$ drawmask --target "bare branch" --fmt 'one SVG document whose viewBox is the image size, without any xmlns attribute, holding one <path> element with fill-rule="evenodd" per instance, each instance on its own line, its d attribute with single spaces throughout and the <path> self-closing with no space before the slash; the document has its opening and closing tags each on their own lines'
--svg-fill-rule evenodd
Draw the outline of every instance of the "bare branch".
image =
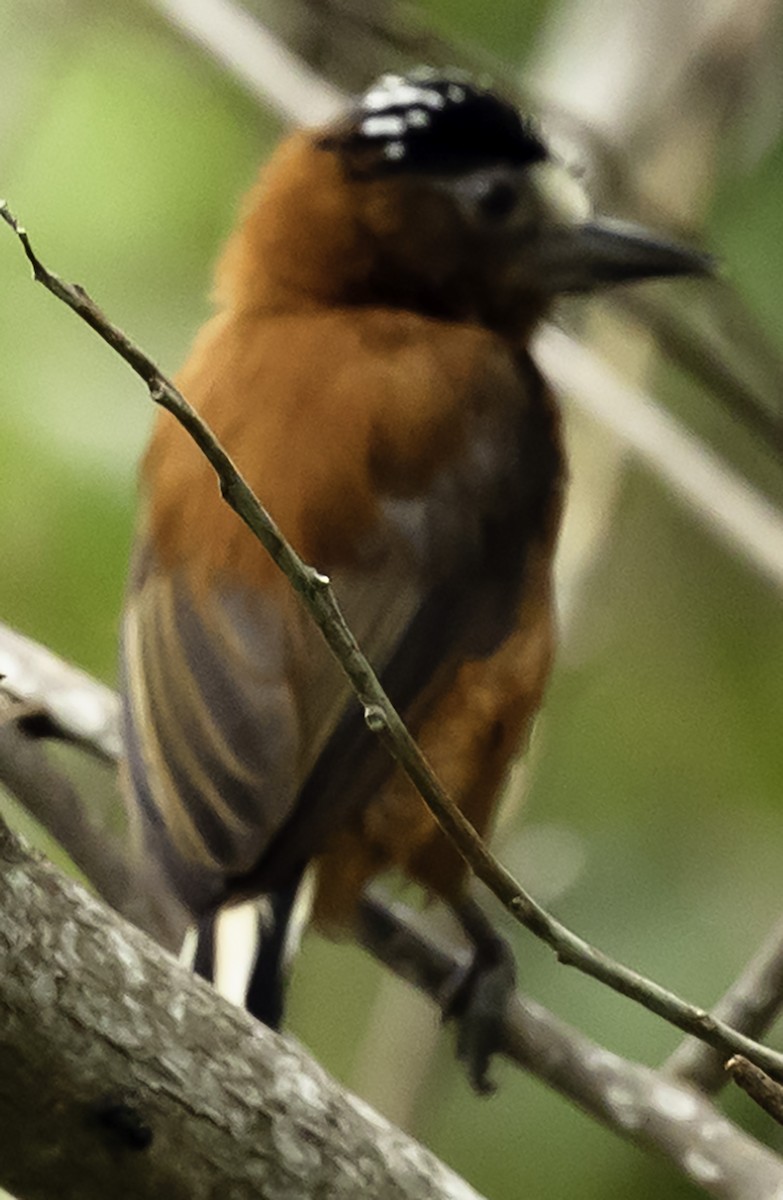
<svg viewBox="0 0 783 1200">
<path fill-rule="evenodd" d="M 758 1038 L 771 1026 L 783 1007 L 783 919 L 777 923 L 738 978 L 711 1011 L 720 1019 L 751 1037 Z M 666 1071 L 681 1081 L 693 1084 L 708 1092 L 718 1091 L 726 1082 L 724 1059 L 703 1043 L 688 1037 L 670 1057 L 665 1066 Z"/>
<path fill-rule="evenodd" d="M 34 740 L 11 728 L 0 731 L 0 779 L 66 850 L 103 897 L 121 912 L 128 868 L 123 847 L 102 828 L 93 830 L 80 798 L 66 778 L 47 764 Z M 120 748 L 119 709 L 117 694 L 39 644 L 0 623 L 0 660 L 8 674 L 0 683 L 12 696 L 24 693 L 37 711 L 47 714 L 59 737 L 102 756 L 107 748 Z M 783 920 L 776 925 L 726 995 L 711 1009 L 712 1015 L 739 1032 L 756 1039 L 764 1035 L 783 1007 Z M 688 1037 L 669 1059 L 664 1070 L 672 1076 L 706 1091 L 718 1091 L 726 1082 L 724 1057 L 700 1040 Z M 425 965 L 418 967 L 425 975 L 411 981 L 434 997 L 439 990 L 441 975 L 428 984 Z M 93 713 L 94 745 L 85 730 L 84 712 Z M 390 962 L 379 941 L 369 947 L 384 961 Z M 407 977 L 403 959 L 390 963 L 397 973 Z M 54 688 L 54 702 L 50 702 L 48 688 Z"/>
<path fill-rule="evenodd" d="M 119 702 L 114 692 L 71 664 L 65 662 L 44 647 L 7 626 L 0 626 L 0 689 L 14 700 L 31 703 L 45 713 L 51 725 L 52 736 L 59 736 L 78 745 L 108 763 L 115 763 L 121 752 L 122 739 L 119 727 Z"/>
<path fill-rule="evenodd" d="M 315 73 L 280 40 L 232 0 L 154 0 L 154 6 L 184 35 L 205 49 L 257 99 L 270 106 L 284 119 L 300 125 L 316 124 L 335 116 L 346 103 L 343 94 Z"/>
<path fill-rule="evenodd" d="M 728 1121 L 724 1121 L 706 1101 L 694 1097 L 692 1089 L 638 1064 L 627 1061 L 601 1048 L 530 1000 L 519 994 L 507 1012 L 503 1051 L 512 1062 L 546 1083 L 611 1129 L 644 1148 L 666 1155 L 707 1191 L 731 1200 L 762 1196 L 768 1179 L 772 1188 L 783 1165 Z M 363 897 L 356 931 L 358 940 L 383 964 L 437 1002 L 462 962 L 458 954 L 421 928 L 421 920 L 400 904 L 390 905 L 374 894 Z M 46 782 L 39 774 L 42 749 L 31 737 L 23 739 L 27 755 L 18 758 L 11 778 L 0 735 L 0 776 L 51 832 L 60 832 L 67 850 L 86 818 L 80 797 L 69 791 L 66 808 L 61 811 Z M 127 873 L 120 845 L 104 845 L 98 834 L 93 842 L 94 864 L 82 860 L 82 868 L 106 897 L 105 881 Z M 58 662 L 65 696 L 69 671 L 82 687 L 89 678 L 28 639 L 23 639 L 26 655 L 25 670 L 34 704 L 41 711 L 46 711 L 45 695 L 33 688 L 37 649 L 48 672 Z M 111 702 L 106 708 L 104 727 L 110 729 L 117 716 L 116 697 L 100 684 L 94 683 L 96 707 L 104 703 L 108 692 Z M 60 735 L 68 735 L 68 706 L 60 705 Z M 17 635 L 0 624 L 0 653 L 9 635 L 12 643 Z M 31 795 L 41 785 L 44 796 Z M 84 745 L 79 725 L 78 744 Z"/>
<path fill-rule="evenodd" d="M 508 1058 L 531 1073 L 627 1140 L 668 1157 L 684 1174 L 711 1196 L 749 1200 L 780 1200 L 782 1161 L 717 1112 L 712 1103 L 688 1086 L 672 1081 L 650 1068 L 615 1055 L 566 1024 L 538 1004 L 517 993 L 507 1012 L 504 1050 Z M 400 975 L 436 999 L 458 962 L 451 952 L 416 925 L 416 918 L 400 904 L 387 905 L 370 895 L 363 902 L 357 934 L 367 948 Z"/>
<path fill-rule="evenodd" d="M 67 777 L 51 765 L 41 750 L 39 742 L 21 730 L 13 720 L 14 714 L 10 709 L 0 728 L 0 781 L 41 824 L 69 854 L 75 864 L 112 906 L 121 912 L 127 894 L 128 874 L 125 850 L 107 829 L 96 827 L 90 819 L 80 797 Z"/>
<path fill-rule="evenodd" d="M 783 587 L 783 514 L 702 445 L 638 387 L 625 383 L 602 358 L 561 331 L 549 326 L 536 338 L 535 355 L 547 377 L 580 409 L 602 422 L 681 497 L 711 530 L 777 587 Z"/>
<path fill-rule="evenodd" d="M 375 1196 L 440 1200 L 479 1200 L 477 1193 L 421 1146 L 334 1083 L 293 1041 L 275 1035 L 184 969 L 146 937 L 44 862 L 35 859 L 0 823 L 0 1015 L 0 1184 L 29 1200 L 86 1200 L 158 1198 L 201 1200 L 218 1195 L 243 1200 L 303 1200 L 330 1195 L 346 1200 Z"/>
<path fill-rule="evenodd" d="M 783 1124 L 783 1088 L 752 1063 L 740 1056 L 734 1056 L 726 1064 L 726 1069 L 736 1084 L 744 1091 L 779 1124 Z"/>
</svg>

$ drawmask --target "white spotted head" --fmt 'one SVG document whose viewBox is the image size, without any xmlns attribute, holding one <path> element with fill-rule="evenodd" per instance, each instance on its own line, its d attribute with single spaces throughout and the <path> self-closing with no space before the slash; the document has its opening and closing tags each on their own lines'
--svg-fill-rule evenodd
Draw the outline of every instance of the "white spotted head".
<svg viewBox="0 0 783 1200">
<path fill-rule="evenodd" d="M 333 155 L 331 179 L 345 204 L 329 208 L 341 214 L 343 239 L 356 251 L 341 250 L 341 260 L 361 275 L 350 294 L 446 317 L 476 320 L 496 328 L 510 325 L 524 329 L 540 317 L 554 295 L 589 290 L 609 284 L 664 275 L 702 273 L 710 267 L 707 259 L 638 227 L 597 219 L 581 183 L 549 149 L 536 124 L 505 97 L 457 73 L 422 69 L 405 75 L 385 74 L 358 99 L 344 118 L 314 135 L 313 148 Z"/>
<path fill-rule="evenodd" d="M 546 147 L 530 120 L 522 116 L 513 104 L 456 72 L 444 76 L 426 68 L 406 75 L 385 74 L 362 95 L 337 136 L 358 173 L 413 172 L 447 176 L 491 166 L 524 167 L 547 158 Z"/>
</svg>

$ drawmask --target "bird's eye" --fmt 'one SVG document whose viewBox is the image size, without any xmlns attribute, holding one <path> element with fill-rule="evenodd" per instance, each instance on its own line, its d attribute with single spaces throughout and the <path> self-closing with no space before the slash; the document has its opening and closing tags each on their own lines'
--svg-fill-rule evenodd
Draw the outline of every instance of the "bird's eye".
<svg viewBox="0 0 783 1200">
<path fill-rule="evenodd" d="M 492 221 L 502 221 L 511 214 L 517 203 L 517 191 L 509 182 L 497 181 L 492 183 L 478 200 L 478 209 L 481 215 Z"/>
</svg>

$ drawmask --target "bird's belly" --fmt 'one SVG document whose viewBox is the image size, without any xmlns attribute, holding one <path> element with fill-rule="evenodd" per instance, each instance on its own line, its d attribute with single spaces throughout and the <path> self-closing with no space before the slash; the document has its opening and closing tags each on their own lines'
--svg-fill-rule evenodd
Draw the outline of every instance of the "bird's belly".
<svg viewBox="0 0 783 1200">
<path fill-rule="evenodd" d="M 463 662 L 453 679 L 429 707 L 425 716 L 412 730 L 438 778 L 480 834 L 485 834 L 509 765 L 526 744 L 550 668 L 554 642 L 549 555 L 543 552 L 531 567 L 513 630 L 489 657 Z M 330 837 L 325 851 L 316 860 L 318 882 L 313 916 L 318 924 L 332 933 L 350 927 L 359 895 L 368 881 L 381 872 L 397 868 L 436 894 L 450 899 L 463 890 L 467 868 L 400 767 L 396 768 L 374 798 L 357 810 L 346 825 Z"/>
</svg>

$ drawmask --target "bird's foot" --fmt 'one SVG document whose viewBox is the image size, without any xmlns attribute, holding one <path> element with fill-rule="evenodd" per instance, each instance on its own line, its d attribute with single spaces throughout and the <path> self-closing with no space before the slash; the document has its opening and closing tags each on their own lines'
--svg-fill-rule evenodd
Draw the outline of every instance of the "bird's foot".
<svg viewBox="0 0 783 1200">
<path fill-rule="evenodd" d="M 480 1095 L 491 1095 L 496 1089 L 496 1084 L 488 1077 L 492 1056 L 504 1048 L 504 1026 L 508 1002 L 516 987 L 516 969 L 511 949 L 501 937 L 492 931 L 491 936 L 483 936 L 475 944 L 472 962 L 454 973 L 442 997 L 443 1021 L 455 1020 L 457 1024 L 457 1057 L 464 1064 L 472 1087 Z"/>
</svg>

